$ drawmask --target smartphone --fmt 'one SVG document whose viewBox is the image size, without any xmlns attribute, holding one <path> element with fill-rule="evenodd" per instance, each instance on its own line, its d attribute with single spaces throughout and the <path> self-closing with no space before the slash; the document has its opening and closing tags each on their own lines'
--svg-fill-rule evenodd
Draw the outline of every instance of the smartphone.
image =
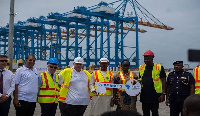
<svg viewBox="0 0 200 116">
<path fill-rule="evenodd" d="M 194 62 L 200 62 L 200 50 L 190 49 L 188 51 L 188 60 Z"/>
</svg>

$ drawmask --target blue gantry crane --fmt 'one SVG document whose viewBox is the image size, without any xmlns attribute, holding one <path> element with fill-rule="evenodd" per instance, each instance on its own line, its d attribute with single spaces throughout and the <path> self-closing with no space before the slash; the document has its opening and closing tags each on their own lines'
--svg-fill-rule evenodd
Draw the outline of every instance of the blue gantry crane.
<svg viewBox="0 0 200 116">
<path fill-rule="evenodd" d="M 122 60 L 126 59 L 131 61 L 131 67 L 139 67 L 139 51 L 138 34 L 139 32 L 143 33 L 147 30 L 139 29 L 139 25 L 152 27 L 169 30 L 174 29 L 162 23 L 151 14 L 135 0 L 118 0 L 110 3 L 102 2 L 98 4 L 90 7 L 78 6 L 71 11 L 64 13 L 49 13 L 48 16 L 41 16 L 38 18 L 30 18 L 23 22 L 20 21 L 14 25 L 14 59 L 23 59 L 29 54 L 34 54 L 38 60 L 47 60 L 52 57 L 58 58 L 60 63 L 59 62 L 59 67 L 68 66 L 70 61 L 73 61 L 74 58 L 80 56 L 84 58 L 85 63 L 84 65 L 88 67 L 93 64 L 98 65 L 99 58 L 106 57 L 109 59 L 111 67 L 117 67 Z M 8 39 L 8 25 L 0 28 L 0 54 L 7 54 L 8 46 L 7 47 Z M 141 15 L 143 16 L 145 21 L 142 21 Z M 141 14 L 137 13 L 140 12 Z"/>
</svg>

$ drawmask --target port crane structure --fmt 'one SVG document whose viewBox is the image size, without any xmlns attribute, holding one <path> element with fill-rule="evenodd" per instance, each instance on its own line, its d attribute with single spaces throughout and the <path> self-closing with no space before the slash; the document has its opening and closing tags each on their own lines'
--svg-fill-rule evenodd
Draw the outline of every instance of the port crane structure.
<svg viewBox="0 0 200 116">
<path fill-rule="evenodd" d="M 90 7 L 81 6 L 73 7 L 75 8 L 71 11 L 63 13 L 49 13 L 48 16 L 32 17 L 24 21 L 18 21 L 14 26 L 14 36 L 13 41 L 14 45 L 13 49 L 14 51 L 13 55 L 13 59 L 25 59 L 26 56 L 30 54 L 34 54 L 38 60 L 47 60 L 52 57 L 58 58 L 59 62 L 59 67 L 68 66 L 70 61 L 73 61 L 74 58 L 79 56 L 84 58 L 85 63 L 84 66 L 89 66 L 93 64 L 98 65 L 99 58 L 106 57 L 109 59 L 111 67 L 117 67 L 122 60 L 126 59 L 131 61 L 131 67 L 139 67 L 139 44 L 138 33 L 143 33 L 148 32 L 145 30 L 138 27 L 141 26 L 145 26 L 168 30 L 172 30 L 173 28 L 165 25 L 157 19 L 135 0 L 118 0 L 110 3 L 102 2 L 98 4 Z M 0 27 L 0 54 L 7 54 L 8 50 L 8 31 L 9 24 L 4 27 Z"/>
</svg>

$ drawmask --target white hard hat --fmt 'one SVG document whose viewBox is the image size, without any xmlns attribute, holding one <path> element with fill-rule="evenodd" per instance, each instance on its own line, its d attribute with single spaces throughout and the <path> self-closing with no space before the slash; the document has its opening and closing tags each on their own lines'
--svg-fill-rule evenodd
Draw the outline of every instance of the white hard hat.
<svg viewBox="0 0 200 116">
<path fill-rule="evenodd" d="M 74 59 L 74 63 L 76 63 L 83 64 L 84 60 L 82 59 L 84 58 L 78 57 Z"/>
<path fill-rule="evenodd" d="M 102 62 L 108 62 L 109 64 L 109 60 L 106 58 L 101 58 L 99 62 L 99 63 Z"/>
</svg>

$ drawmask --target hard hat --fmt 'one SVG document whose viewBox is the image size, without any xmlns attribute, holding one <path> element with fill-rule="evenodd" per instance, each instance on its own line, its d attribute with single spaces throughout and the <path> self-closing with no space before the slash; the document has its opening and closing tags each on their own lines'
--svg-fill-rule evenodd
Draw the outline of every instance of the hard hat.
<svg viewBox="0 0 200 116">
<path fill-rule="evenodd" d="M 56 58 L 50 58 L 47 63 L 47 64 L 51 63 L 49 64 L 54 64 L 58 65 L 59 63 L 58 64 L 58 59 Z"/>
<path fill-rule="evenodd" d="M 79 57 L 78 57 L 74 59 L 74 63 L 76 63 L 83 64 L 84 62 L 83 58 Z"/>
<path fill-rule="evenodd" d="M 151 50 L 147 50 L 147 52 L 146 50 L 143 56 L 153 56 L 154 58 L 154 54 Z"/>
<path fill-rule="evenodd" d="M 108 62 L 110 61 L 106 58 L 101 58 L 99 62 L 99 63 L 102 62 Z"/>
</svg>

